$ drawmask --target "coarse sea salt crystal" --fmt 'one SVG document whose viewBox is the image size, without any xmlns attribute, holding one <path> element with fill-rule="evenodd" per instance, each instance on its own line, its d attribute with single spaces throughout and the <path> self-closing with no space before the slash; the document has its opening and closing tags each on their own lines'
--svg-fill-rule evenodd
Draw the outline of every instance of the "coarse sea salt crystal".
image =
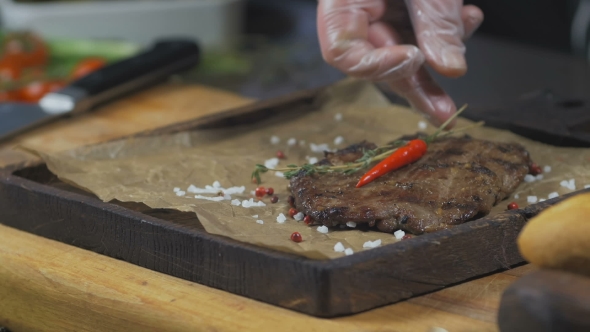
<svg viewBox="0 0 590 332">
<path fill-rule="evenodd" d="M 379 238 L 378 240 L 372 241 L 368 241 L 363 244 L 363 248 L 375 248 L 381 245 L 381 241 Z"/>
<path fill-rule="evenodd" d="M 551 172 L 552 169 L 551 166 L 547 165 L 543 168 L 544 173 L 548 173 Z"/>
<path fill-rule="evenodd" d="M 540 201 L 538 202 L 542 202 L 546 200 L 547 199 L 542 198 L 538 200 Z"/>
<path fill-rule="evenodd" d="M 270 140 L 271 144 L 275 145 L 279 143 L 280 143 L 280 138 L 277 136 L 273 136 L 275 135 L 271 136 Z"/>
<path fill-rule="evenodd" d="M 281 224 L 285 223 L 286 219 L 287 220 L 286 216 L 282 213 L 281 213 L 277 216 L 276 221 Z"/>
<path fill-rule="evenodd" d="M 328 144 L 322 143 L 324 144 L 318 144 L 310 143 L 310 148 L 313 152 L 320 153 L 324 153 L 325 151 L 329 151 L 329 147 Z"/>
<path fill-rule="evenodd" d="M 515 199 L 519 199 L 519 194 L 515 194 L 514 197 Z"/>
<path fill-rule="evenodd" d="M 176 187 L 172 190 L 175 192 L 177 192 L 181 190 L 179 187 Z"/>
<path fill-rule="evenodd" d="M 542 180 L 544 176 L 542 175 L 544 174 L 539 174 L 535 176 L 535 179 L 538 180 Z"/>
<path fill-rule="evenodd" d="M 234 199 L 231 201 L 231 205 L 238 206 L 242 205 L 241 204 L 240 200 L 238 199 Z"/>
<path fill-rule="evenodd" d="M 343 117 L 341 113 L 337 113 L 336 115 L 335 113 L 334 120 L 337 121 L 342 121 Z"/>
<path fill-rule="evenodd" d="M 536 203 L 538 200 L 537 196 L 527 196 L 527 202 L 533 204 L 531 203 Z"/>
<path fill-rule="evenodd" d="M 427 127 L 427 123 L 424 121 L 419 121 L 418 124 L 418 128 L 422 130 L 426 129 Z"/>
<path fill-rule="evenodd" d="M 528 183 L 533 182 L 536 180 L 536 177 L 530 174 L 527 174 L 526 176 L 525 174 L 524 181 Z"/>
<path fill-rule="evenodd" d="M 214 181 L 213 185 L 211 185 L 215 188 L 221 188 L 221 185 L 219 181 Z"/>
<path fill-rule="evenodd" d="M 310 157 L 312 158 L 309 158 L 309 162 L 310 164 L 314 164 L 318 162 L 318 158 L 314 157 Z"/>
<path fill-rule="evenodd" d="M 317 229 L 317 231 L 321 233 L 326 234 L 328 233 L 328 227 L 324 226 L 319 226 Z"/>
<path fill-rule="evenodd" d="M 178 196 L 183 196 L 187 193 L 185 191 L 179 190 L 181 191 L 177 191 L 176 194 Z"/>
<path fill-rule="evenodd" d="M 440 327 L 435 327 L 431 328 L 428 332 L 449 332 L 445 329 Z"/>
<path fill-rule="evenodd" d="M 553 192 L 548 195 L 548 199 L 552 199 L 557 197 L 560 195 L 556 192 Z"/>
<path fill-rule="evenodd" d="M 575 179 L 570 179 L 569 181 L 565 180 L 561 181 L 560 184 L 563 187 L 567 188 L 571 190 L 575 190 L 576 188 L 575 183 Z"/>
<path fill-rule="evenodd" d="M 256 223 L 260 224 L 264 224 L 264 221 L 262 220 L 256 220 Z"/>
<path fill-rule="evenodd" d="M 345 248 L 341 242 L 339 242 L 335 244 L 334 249 L 335 252 L 344 252 L 345 250 Z"/>
<path fill-rule="evenodd" d="M 225 200 L 230 200 L 232 199 L 231 195 L 230 195 L 226 193 L 226 195 L 225 193 L 223 197 L 224 199 Z"/>
<path fill-rule="evenodd" d="M 293 216 L 293 217 L 296 221 L 300 221 L 304 219 L 304 214 L 302 212 L 298 212 L 298 213 Z"/>
<path fill-rule="evenodd" d="M 357 224 L 354 222 L 349 221 L 349 222 L 346 223 L 346 227 L 347 226 L 351 228 L 355 228 Z"/>
<path fill-rule="evenodd" d="M 191 185 L 187 188 L 187 192 L 196 194 L 213 193 L 217 193 L 221 190 L 217 188 L 213 188 L 213 187 L 208 185 L 204 188 L 199 188 L 193 185 Z"/>
<path fill-rule="evenodd" d="M 347 248 L 346 250 L 345 248 L 344 254 L 348 256 L 353 254 L 354 252 L 352 248 Z"/>
<path fill-rule="evenodd" d="M 225 189 L 222 188 L 224 193 L 227 194 L 242 194 L 245 190 L 246 189 L 245 186 L 242 186 L 238 187 L 232 187 Z"/>
<path fill-rule="evenodd" d="M 255 218 L 258 218 L 258 215 L 254 215 L 251 217 Z"/>
<path fill-rule="evenodd" d="M 210 196 L 195 195 L 194 198 L 196 199 L 200 199 L 214 201 L 220 201 L 224 200 L 224 197 L 220 196 L 208 197 Z"/>
<path fill-rule="evenodd" d="M 337 145 L 339 145 L 343 143 L 344 142 L 344 138 L 341 136 L 337 136 L 334 140 L 334 144 Z"/>
<path fill-rule="evenodd" d="M 584 186 L 584 189 L 586 189 L 590 188 L 590 184 L 588 184 Z"/>
<path fill-rule="evenodd" d="M 282 178 L 283 178 L 285 177 L 283 172 L 277 171 L 275 172 L 275 176 Z"/>
<path fill-rule="evenodd" d="M 288 146 L 292 146 L 296 145 L 297 141 L 295 138 L 290 138 L 287 142 Z"/>
<path fill-rule="evenodd" d="M 272 169 L 276 168 L 276 167 L 279 163 L 279 159 L 275 157 L 276 158 L 271 158 L 267 160 L 264 162 L 264 166 L 267 168 Z"/>
<path fill-rule="evenodd" d="M 246 207 L 246 208 L 259 206 L 260 207 L 265 206 L 267 205 L 263 202 L 262 201 L 254 202 L 253 198 L 250 198 L 250 200 L 243 200 L 241 204 L 243 206 L 241 207 Z"/>
<path fill-rule="evenodd" d="M 575 190 L 576 188 L 575 183 L 575 179 L 570 179 L 568 183 L 571 190 Z"/>
<path fill-rule="evenodd" d="M 399 230 L 395 232 L 394 233 L 395 238 L 399 240 L 402 239 L 405 234 L 406 233 L 402 230 Z"/>
</svg>

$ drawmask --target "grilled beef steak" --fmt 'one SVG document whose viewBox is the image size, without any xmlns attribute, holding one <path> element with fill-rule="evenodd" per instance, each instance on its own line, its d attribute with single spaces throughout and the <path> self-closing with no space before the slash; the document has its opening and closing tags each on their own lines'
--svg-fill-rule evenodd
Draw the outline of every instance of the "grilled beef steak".
<svg viewBox="0 0 590 332">
<path fill-rule="evenodd" d="M 354 187 L 363 173 L 347 174 L 338 173 L 316 174 L 307 174 L 303 169 L 289 181 L 297 210 L 309 216 L 315 221 L 330 227 L 348 222 L 367 223 L 384 232 L 391 232 L 400 229 L 416 234 L 435 231 L 481 217 L 489 213 L 492 207 L 505 198 L 520 184 L 528 172 L 531 161 L 528 152 L 519 144 L 498 143 L 466 137 L 446 137 L 430 144 L 427 152 L 419 161 L 389 173 L 360 188 Z M 376 148 L 374 144 L 363 142 L 333 153 L 326 153 L 326 157 L 317 164 L 336 165 L 352 162 L 362 157 L 364 151 Z"/>
</svg>

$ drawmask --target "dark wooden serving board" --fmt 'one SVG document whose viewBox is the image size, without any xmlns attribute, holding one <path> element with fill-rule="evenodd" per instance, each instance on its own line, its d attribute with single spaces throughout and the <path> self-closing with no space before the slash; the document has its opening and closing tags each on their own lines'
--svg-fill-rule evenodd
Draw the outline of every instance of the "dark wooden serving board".
<svg viewBox="0 0 590 332">
<path fill-rule="evenodd" d="M 547 207 L 576 193 L 549 200 L 521 209 L 490 216 L 445 230 L 332 260 L 315 260 L 259 247 L 205 232 L 195 214 L 163 209 L 152 209 L 142 204 L 101 201 L 92 194 L 74 188 L 60 181 L 42 165 L 14 166 L 0 170 L 0 222 L 9 226 L 141 266 L 156 271 L 261 301 L 320 317 L 331 317 L 356 313 L 409 298 L 522 263 L 515 240 L 525 222 Z M 259 103 L 141 134 L 149 135 L 223 126 L 264 119 L 281 112 L 301 112 L 313 109 L 317 91 L 308 91 L 287 97 Z"/>
</svg>

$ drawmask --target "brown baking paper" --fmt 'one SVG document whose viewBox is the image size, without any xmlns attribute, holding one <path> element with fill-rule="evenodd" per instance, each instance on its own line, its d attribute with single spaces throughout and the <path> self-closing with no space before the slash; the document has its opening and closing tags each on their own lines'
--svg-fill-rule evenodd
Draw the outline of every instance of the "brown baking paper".
<svg viewBox="0 0 590 332">
<path fill-rule="evenodd" d="M 104 201 L 142 202 L 152 208 L 167 208 L 195 212 L 207 232 L 262 246 L 318 259 L 343 257 L 345 253 L 334 251 L 334 246 L 338 241 L 355 252 L 364 251 L 363 243 L 381 239 L 383 246 L 398 242 L 393 235 L 374 231 L 362 231 L 351 228 L 330 228 L 328 235 L 317 232 L 317 226 L 309 227 L 288 217 L 287 180 L 270 173 L 263 174 L 263 186 L 273 187 L 281 201 L 272 205 L 268 197 L 262 199 L 266 206 L 249 208 L 231 205 L 230 201 L 217 202 L 193 198 L 194 194 L 187 193 L 186 197 L 178 197 L 172 188 L 178 187 L 185 191 L 190 184 L 202 188 L 218 180 L 222 187 L 246 186 L 244 195 L 232 195 L 232 199 L 250 199 L 256 186 L 249 180 L 255 165 L 276 156 L 277 149 L 283 151 L 288 158 L 279 162 L 279 168 L 288 164 L 304 164 L 307 156 L 321 159 L 322 153 L 311 152 L 310 144 L 327 143 L 332 150 L 366 139 L 381 145 L 403 135 L 418 132 L 421 116 L 404 107 L 393 105 L 371 84 L 352 80 L 345 80 L 332 87 L 318 98 L 317 107 L 312 112 L 296 111 L 270 119 L 262 123 L 229 129 L 199 131 L 152 137 L 128 139 L 51 154 L 39 153 L 46 162 L 50 170 L 62 180 L 92 192 Z M 498 141 L 515 141 L 525 145 L 538 165 L 551 167 L 551 171 L 543 174 L 543 180 L 523 184 L 504 202 L 495 207 L 491 214 L 505 210 L 508 203 L 514 200 L 522 207 L 527 205 L 527 195 L 545 199 L 552 192 L 563 194 L 573 191 L 560 185 L 560 181 L 574 179 L 577 191 L 590 182 L 590 169 L 584 166 L 590 162 L 590 149 L 558 148 L 532 141 L 505 131 L 488 128 L 475 128 L 467 132 L 475 137 Z M 295 231 L 301 232 L 304 241 L 299 243 L 291 242 L 290 235 Z M 287 221 L 281 225 L 276 219 L 280 212 L 287 216 Z M 464 126 L 472 122 L 460 118 L 456 127 Z M 280 137 L 280 144 L 271 144 L 272 135 Z M 343 144 L 335 145 L 334 141 L 339 135 L 344 138 Z M 297 144 L 293 146 L 287 144 L 289 138 L 296 138 Z M 338 113 L 342 115 L 341 122 L 334 119 Z M 436 129 L 429 126 L 425 132 L 432 132 Z M 256 220 L 263 220 L 264 224 L 258 224 Z"/>
</svg>

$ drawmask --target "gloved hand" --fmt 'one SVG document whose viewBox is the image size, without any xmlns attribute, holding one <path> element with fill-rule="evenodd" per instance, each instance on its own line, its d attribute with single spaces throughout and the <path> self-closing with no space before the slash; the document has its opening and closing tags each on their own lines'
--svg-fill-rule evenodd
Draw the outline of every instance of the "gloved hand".
<svg viewBox="0 0 590 332">
<path fill-rule="evenodd" d="M 463 0 L 318 0 L 317 26 L 319 40 L 323 57 L 326 62 L 352 77 L 384 82 L 396 93 L 407 100 L 413 108 L 424 114 L 433 124 L 439 125 L 456 112 L 456 106 L 452 100 L 435 82 L 424 66 L 428 64 L 440 74 L 449 77 L 460 77 L 466 73 L 467 67 L 464 56 L 465 48 L 463 43 L 479 26 L 483 20 L 483 12 L 478 8 L 471 5 L 463 6 Z"/>
</svg>

